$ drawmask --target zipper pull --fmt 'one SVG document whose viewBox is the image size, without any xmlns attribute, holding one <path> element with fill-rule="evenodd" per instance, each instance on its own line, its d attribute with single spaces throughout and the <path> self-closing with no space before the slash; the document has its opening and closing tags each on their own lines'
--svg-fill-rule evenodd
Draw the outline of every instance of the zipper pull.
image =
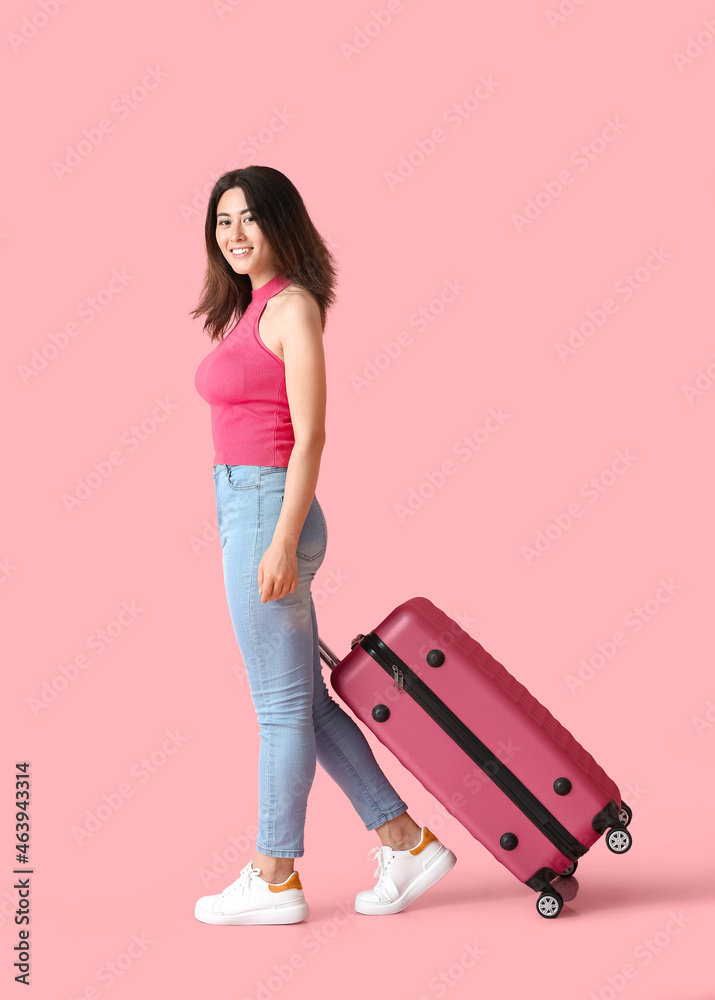
<svg viewBox="0 0 715 1000">
<path fill-rule="evenodd" d="M 404 681 L 403 672 L 400 668 L 393 664 L 392 667 L 393 675 L 394 679 L 393 684 L 393 688 L 397 688 L 399 692 L 400 691 L 404 690 Z"/>
</svg>

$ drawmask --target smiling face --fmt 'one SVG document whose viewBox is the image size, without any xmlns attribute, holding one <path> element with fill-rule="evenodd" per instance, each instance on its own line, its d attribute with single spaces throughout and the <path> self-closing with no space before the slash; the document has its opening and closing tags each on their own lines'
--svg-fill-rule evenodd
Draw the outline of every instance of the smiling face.
<svg viewBox="0 0 715 1000">
<path fill-rule="evenodd" d="M 248 208 L 242 188 L 237 187 L 225 191 L 217 204 L 216 239 L 219 247 L 235 273 L 248 275 L 254 288 L 260 287 L 277 274 L 277 270 L 270 247 Z"/>
</svg>

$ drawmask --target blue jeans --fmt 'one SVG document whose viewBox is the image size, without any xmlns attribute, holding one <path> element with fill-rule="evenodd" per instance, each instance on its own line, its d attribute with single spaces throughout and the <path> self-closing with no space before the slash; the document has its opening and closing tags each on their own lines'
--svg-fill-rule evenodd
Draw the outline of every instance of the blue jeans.
<svg viewBox="0 0 715 1000">
<path fill-rule="evenodd" d="M 307 798 L 314 778 L 317 760 L 346 794 L 369 831 L 406 811 L 407 807 L 382 772 L 365 737 L 355 722 L 330 696 L 322 675 L 316 615 L 310 588 L 313 577 L 323 561 L 327 544 L 327 529 L 324 514 L 314 494 L 297 546 L 298 579 L 296 591 L 262 604 L 257 581 L 258 564 L 271 541 L 281 511 L 287 468 L 250 465 L 213 465 L 219 532 L 222 547 L 225 588 L 231 619 L 244 664 L 260 731 L 259 774 L 259 819 L 256 851 L 269 856 L 293 858 L 303 856 Z"/>
</svg>

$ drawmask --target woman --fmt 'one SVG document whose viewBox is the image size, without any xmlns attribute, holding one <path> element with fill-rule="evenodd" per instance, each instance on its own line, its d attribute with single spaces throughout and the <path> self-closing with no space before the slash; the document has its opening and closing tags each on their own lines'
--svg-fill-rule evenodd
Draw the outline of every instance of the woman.
<svg viewBox="0 0 715 1000">
<path fill-rule="evenodd" d="M 294 859 L 302 856 L 306 805 L 317 761 L 345 791 L 368 830 L 376 830 L 381 842 L 375 888 L 357 893 L 356 910 L 370 914 L 398 912 L 450 870 L 456 858 L 426 827 L 420 828 L 406 811 L 407 807 L 382 772 L 360 728 L 329 695 L 321 671 L 316 617 L 310 587 L 326 551 L 328 528 L 315 492 L 325 437 L 326 379 L 322 339 L 327 309 L 334 303 L 335 260 L 311 221 L 298 191 L 287 177 L 274 168 L 255 165 L 225 173 L 217 181 L 208 203 L 205 227 L 207 267 L 201 301 L 192 316 L 206 315 L 204 328 L 218 345 L 201 361 L 196 374 L 196 390 L 211 406 L 216 501 L 227 601 L 260 727 L 258 836 L 254 856 L 221 894 L 199 898 L 194 915 L 203 922 L 217 924 L 293 923 L 309 915 Z"/>
</svg>

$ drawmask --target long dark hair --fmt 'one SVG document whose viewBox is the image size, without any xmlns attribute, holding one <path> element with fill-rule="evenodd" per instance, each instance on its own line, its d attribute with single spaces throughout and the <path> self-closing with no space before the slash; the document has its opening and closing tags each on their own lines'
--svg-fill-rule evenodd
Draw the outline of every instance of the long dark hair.
<svg viewBox="0 0 715 1000">
<path fill-rule="evenodd" d="M 234 273 L 218 246 L 216 238 L 217 208 L 221 196 L 228 190 L 239 187 L 243 190 L 247 205 L 270 247 L 278 271 L 313 294 L 319 305 L 322 325 L 324 330 L 327 311 L 335 302 L 334 288 L 338 269 L 335 258 L 310 219 L 302 198 L 295 186 L 281 171 L 268 166 L 252 165 L 227 172 L 218 178 L 209 198 L 205 223 L 205 240 L 207 255 L 207 266 L 199 305 L 189 313 L 195 318 L 205 314 L 204 331 L 208 331 L 211 341 L 223 339 L 231 324 L 238 321 L 251 300 L 252 292 L 250 277 Z"/>
</svg>

